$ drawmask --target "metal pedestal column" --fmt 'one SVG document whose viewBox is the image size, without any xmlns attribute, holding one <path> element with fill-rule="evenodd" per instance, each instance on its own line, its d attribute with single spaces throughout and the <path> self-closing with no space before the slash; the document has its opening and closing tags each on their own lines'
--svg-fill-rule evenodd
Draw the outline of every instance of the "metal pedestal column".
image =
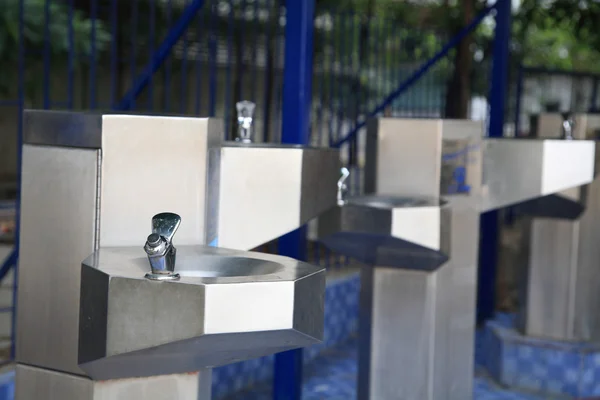
<svg viewBox="0 0 600 400">
<path fill-rule="evenodd" d="M 94 381 L 82 376 L 74 375 L 31 366 L 18 364 L 16 370 L 16 393 L 15 400 L 31 400 L 35 399 L 56 400 L 104 400 L 127 399 L 162 400 L 211 400 L 212 371 L 208 370 L 196 373 L 158 376 L 143 378 L 135 378 L 99 381 Z"/>
<path fill-rule="evenodd" d="M 600 256 L 600 181 L 596 179 L 593 183 L 582 188 L 583 201 L 585 208 L 581 216 L 574 220 L 546 218 L 534 218 L 531 224 L 531 236 L 529 260 L 526 283 L 519 319 L 521 330 L 525 335 L 572 341 L 589 341 L 600 342 L 600 317 L 597 310 L 600 305 L 600 294 L 598 290 L 600 283 L 600 269 L 597 264 Z"/>
<path fill-rule="evenodd" d="M 358 399 L 449 400 L 469 400 L 472 396 L 473 353 L 477 251 L 479 231 L 479 213 L 474 209 L 457 207 L 452 210 L 451 233 L 451 260 L 434 272 L 428 272 L 400 269 L 365 267 L 362 272 L 360 310 L 359 374 Z"/>
</svg>

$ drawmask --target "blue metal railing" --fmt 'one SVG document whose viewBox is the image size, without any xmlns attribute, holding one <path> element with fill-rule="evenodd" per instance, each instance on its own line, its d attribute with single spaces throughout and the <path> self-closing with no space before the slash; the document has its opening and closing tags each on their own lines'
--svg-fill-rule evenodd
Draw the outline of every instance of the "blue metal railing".
<svg viewBox="0 0 600 400">
<path fill-rule="evenodd" d="M 315 10 L 316 19 L 304 18 L 302 26 L 295 26 L 295 36 L 290 36 L 291 24 L 287 24 L 281 0 L 242 1 L 190 0 L 184 2 L 169 0 L 134 0 L 127 2 L 112 0 L 92 0 L 85 2 L 50 0 L 6 0 L 18 6 L 19 33 L 15 41 L 17 78 L 0 87 L 0 109 L 19 114 L 18 124 L 14 129 L 20 141 L 22 111 L 26 106 L 50 109 L 109 109 L 224 117 L 228 135 L 233 104 L 242 98 L 253 100 L 264 112 L 258 113 L 256 132 L 263 132 L 260 140 L 305 142 L 325 146 L 332 144 L 341 147 L 344 159 L 359 169 L 359 133 L 368 117 L 387 111 L 394 115 L 418 117 L 441 117 L 444 113 L 444 89 L 451 70 L 440 63 L 464 36 L 468 35 L 494 7 L 489 7 L 444 47 L 444 37 L 434 32 L 401 28 L 393 19 L 371 18 L 366 22 L 356 12 L 335 10 Z M 306 34 L 314 37 L 314 61 L 295 53 L 298 70 L 286 63 L 307 39 Z M 427 35 L 429 45 L 416 51 L 408 42 L 416 36 Z M 300 92 L 306 95 L 290 113 L 283 114 L 282 105 L 289 105 Z M 360 29 L 366 23 L 370 32 L 364 48 L 360 49 Z M 42 26 L 33 25 L 28 16 L 41 10 L 44 16 Z M 315 257 L 329 265 L 330 252 L 316 248 Z M 302 122 L 291 135 L 281 120 Z M 299 238 L 297 233 L 286 245 L 286 238 L 279 245 L 279 249 L 290 253 L 289 247 Z M 0 61 L 12 72 L 10 54 L 0 52 Z M 294 86 L 288 83 L 298 78 L 299 71 L 313 76 L 313 83 L 306 76 Z M 503 89 L 496 85 L 494 95 L 496 106 L 503 97 Z M 18 242 L 14 255 L 0 270 L 14 266 L 18 253 Z M 297 387 L 298 379 L 286 374 L 287 387 Z M 358 172 L 350 190 L 360 192 L 360 176 Z M 302 9 L 310 2 L 291 2 L 290 6 Z M 346 264 L 348 259 L 336 257 L 332 265 Z M 495 67 L 495 82 L 503 83 Z M 53 24 L 60 24 L 67 29 L 55 29 Z M 43 40 L 26 36 L 32 32 Z M 300 111 L 304 117 L 296 120 Z"/>
<path fill-rule="evenodd" d="M 369 119 L 381 113 L 396 100 L 418 81 L 434 66 L 441 60 L 448 55 L 450 51 L 456 47 L 464 38 L 470 34 L 477 28 L 484 18 L 488 16 L 492 10 L 495 10 L 495 5 L 486 8 L 464 28 L 446 44 L 432 57 L 423 64 L 396 88 L 379 104 L 371 111 L 359 123 L 358 121 L 350 133 L 343 138 L 333 143 L 333 147 L 339 147 L 350 140 L 352 140 L 361 129 L 365 127 L 368 120 Z"/>
</svg>

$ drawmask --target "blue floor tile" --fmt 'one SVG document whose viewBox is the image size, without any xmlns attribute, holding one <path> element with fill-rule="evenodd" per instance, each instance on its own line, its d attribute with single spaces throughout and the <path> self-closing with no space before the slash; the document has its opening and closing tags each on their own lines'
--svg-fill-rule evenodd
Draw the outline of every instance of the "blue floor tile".
<svg viewBox="0 0 600 400">
<path fill-rule="evenodd" d="M 303 400 L 351 400 L 356 399 L 357 357 L 357 341 L 353 339 L 336 348 L 328 350 L 323 353 L 307 366 L 304 373 Z M 544 400 L 543 398 L 525 394 L 512 392 L 497 386 L 487 378 L 484 373 L 478 371 L 475 376 L 474 389 L 474 400 Z M 270 383 L 251 388 L 243 393 L 238 393 L 228 398 L 230 400 L 271 400 L 271 387 Z"/>
</svg>

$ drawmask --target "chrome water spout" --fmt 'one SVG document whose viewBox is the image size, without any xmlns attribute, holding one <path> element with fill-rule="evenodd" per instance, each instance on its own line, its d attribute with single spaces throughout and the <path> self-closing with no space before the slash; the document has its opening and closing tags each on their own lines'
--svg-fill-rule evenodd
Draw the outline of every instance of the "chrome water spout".
<svg viewBox="0 0 600 400">
<path fill-rule="evenodd" d="M 181 276 L 174 272 L 176 257 L 176 249 L 173 244 L 173 237 L 181 223 L 181 217 L 177 214 L 165 212 L 155 215 L 152 219 L 152 232 L 147 238 L 144 248 L 151 266 L 151 273 L 146 273 L 145 278 L 153 280 L 177 280 Z"/>
<path fill-rule="evenodd" d="M 345 183 L 350 174 L 349 170 L 344 167 L 340 169 L 342 175 L 337 183 L 337 206 L 344 206 L 347 202 L 347 197 L 348 187 Z"/>
<path fill-rule="evenodd" d="M 255 108 L 255 103 L 248 101 L 241 101 L 236 104 L 237 111 L 238 117 L 238 136 L 235 140 L 244 143 L 251 143 L 253 134 L 253 116 Z"/>
<path fill-rule="evenodd" d="M 574 139 L 573 135 L 573 131 L 575 123 L 574 119 L 572 118 L 570 114 L 564 114 L 563 116 L 562 131 L 562 138 L 565 140 L 572 140 Z"/>
</svg>

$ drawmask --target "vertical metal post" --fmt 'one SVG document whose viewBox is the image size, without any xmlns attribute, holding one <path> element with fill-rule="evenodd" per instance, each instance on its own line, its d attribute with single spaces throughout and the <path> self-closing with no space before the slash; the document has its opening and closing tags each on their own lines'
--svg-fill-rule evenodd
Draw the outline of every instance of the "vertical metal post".
<svg viewBox="0 0 600 400">
<path fill-rule="evenodd" d="M 491 89 L 489 98 L 490 110 L 488 125 L 488 137 L 502 137 L 503 133 L 505 117 L 505 108 L 508 86 L 509 47 L 511 23 L 511 0 L 498 0 L 495 5 L 496 11 L 496 21 L 491 82 Z M 479 322 L 490 318 L 494 315 L 495 307 L 497 260 L 497 249 L 499 234 L 498 211 L 483 214 L 480 221 L 481 237 L 478 282 L 477 317 Z"/>
<path fill-rule="evenodd" d="M 12 302 L 13 308 L 11 318 L 11 350 L 10 352 L 11 360 L 14 360 L 16 355 L 16 320 L 18 281 L 18 258 L 20 243 L 20 213 L 21 207 L 20 203 L 21 197 L 21 180 L 22 150 L 23 115 L 25 104 L 25 38 L 24 34 L 25 30 L 24 14 L 25 12 L 24 1 L 19 2 L 18 23 L 18 85 L 19 107 L 18 124 L 17 149 L 17 194 L 15 214 L 15 234 L 13 254 L 11 256 L 14 262 L 13 271 L 13 295 Z"/>
<path fill-rule="evenodd" d="M 313 25 L 315 0 L 287 0 L 286 5 L 285 50 L 283 96 L 282 143 L 308 144 L 309 138 L 311 102 L 312 98 L 313 36 Z M 301 400 L 301 393 L 303 354 L 302 350 L 293 350 L 277 354 L 275 358 L 275 363 L 273 396 L 274 400 Z M 302 228 L 279 238 L 279 248 L 280 254 L 304 260 L 306 252 L 306 230 Z"/>
</svg>

